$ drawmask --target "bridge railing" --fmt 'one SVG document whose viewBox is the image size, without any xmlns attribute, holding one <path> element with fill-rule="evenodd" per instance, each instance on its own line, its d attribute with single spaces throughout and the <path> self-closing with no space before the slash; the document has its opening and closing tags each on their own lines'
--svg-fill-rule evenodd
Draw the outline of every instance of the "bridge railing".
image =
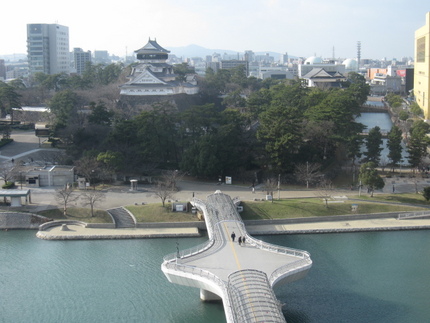
<svg viewBox="0 0 430 323">
<path fill-rule="evenodd" d="M 251 269 L 247 269 L 234 272 L 228 276 L 228 291 L 234 311 L 235 322 L 247 323 L 260 322 L 284 323 L 286 322 L 281 310 L 281 305 L 277 299 L 267 277 L 266 273 L 258 270 Z"/>
<path fill-rule="evenodd" d="M 214 244 L 214 240 L 210 238 L 210 240 L 196 246 L 187 249 L 181 250 L 176 251 L 178 252 L 172 253 L 167 255 L 163 258 L 164 262 L 170 262 L 177 259 L 178 258 L 184 258 L 192 256 L 200 253 L 210 248 Z"/>
<path fill-rule="evenodd" d="M 247 241 L 263 250 L 271 251 L 272 252 L 284 254 L 305 259 L 309 258 L 310 260 L 310 254 L 307 252 L 302 250 L 291 248 L 275 245 L 254 238 L 254 237 L 247 235 Z"/>
<path fill-rule="evenodd" d="M 312 263 L 311 259 L 309 258 L 305 258 L 285 265 L 275 270 L 271 275 L 269 279 L 270 284 L 273 285 L 274 282 L 280 277 L 288 274 L 297 270 L 302 269 L 305 267 L 309 267 Z"/>
<path fill-rule="evenodd" d="M 430 210 L 426 211 L 420 211 L 409 213 L 404 213 L 398 214 L 398 220 L 404 219 L 406 218 L 410 218 L 424 216 L 430 216 Z"/>
<path fill-rule="evenodd" d="M 167 267 L 166 268 L 174 270 L 192 274 L 192 275 L 196 275 L 209 281 L 216 284 L 220 289 L 223 295 L 219 295 L 223 300 L 223 306 L 225 310 L 225 314 L 228 322 L 234 322 L 233 310 L 231 304 L 228 292 L 227 284 L 221 279 L 217 276 L 206 270 L 193 266 L 186 265 L 173 262 L 163 264 Z"/>
</svg>

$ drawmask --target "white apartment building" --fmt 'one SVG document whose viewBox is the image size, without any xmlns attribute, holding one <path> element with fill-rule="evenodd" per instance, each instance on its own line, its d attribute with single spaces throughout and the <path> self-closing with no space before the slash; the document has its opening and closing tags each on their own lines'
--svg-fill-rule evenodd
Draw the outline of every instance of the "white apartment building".
<svg viewBox="0 0 430 323">
<path fill-rule="evenodd" d="M 74 64 L 74 68 L 77 74 L 82 75 L 86 68 L 87 64 L 87 63 L 91 63 L 92 59 L 91 58 L 91 51 L 84 51 L 80 48 L 74 48 L 73 53 Z"/>
</svg>

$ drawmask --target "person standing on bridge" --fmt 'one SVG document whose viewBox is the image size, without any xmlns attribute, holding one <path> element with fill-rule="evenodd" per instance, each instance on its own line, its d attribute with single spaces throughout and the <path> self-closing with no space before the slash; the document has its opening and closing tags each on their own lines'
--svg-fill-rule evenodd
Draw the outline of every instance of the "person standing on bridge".
<svg viewBox="0 0 430 323">
<path fill-rule="evenodd" d="M 239 237 L 238 240 L 238 244 L 241 245 L 242 241 L 242 237 Z"/>
<path fill-rule="evenodd" d="M 231 238 L 233 242 L 235 241 L 235 237 L 236 237 L 234 230 L 231 235 Z"/>
</svg>

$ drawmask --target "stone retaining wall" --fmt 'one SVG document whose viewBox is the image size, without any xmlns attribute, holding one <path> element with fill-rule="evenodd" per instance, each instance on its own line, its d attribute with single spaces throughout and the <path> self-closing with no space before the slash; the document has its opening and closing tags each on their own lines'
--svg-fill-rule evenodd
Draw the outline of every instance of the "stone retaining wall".
<svg viewBox="0 0 430 323">
<path fill-rule="evenodd" d="M 10 212 L 0 212 L 0 229 L 38 229 L 40 225 L 47 222 L 52 220 L 45 217 L 38 215 L 30 213 Z"/>
<path fill-rule="evenodd" d="M 257 236 L 260 235 L 270 235 L 293 234 L 310 234 L 333 233 L 341 233 L 364 232 L 389 231 L 394 231 L 417 230 L 429 230 L 430 226 L 399 226 L 397 227 L 381 227 L 359 228 L 343 228 L 323 229 L 285 230 L 253 230 L 252 227 L 248 228 L 247 227 L 249 234 Z"/>
<path fill-rule="evenodd" d="M 93 234 L 91 235 L 73 235 L 69 236 L 63 235 L 56 235 L 48 234 L 44 231 L 38 231 L 35 237 L 45 240 L 102 240 L 125 239 L 138 239 L 161 238 L 166 238 L 189 237 L 199 237 L 202 235 L 198 232 L 194 233 L 182 233 L 178 234 L 176 233 L 150 234 L 144 233 L 140 234 L 126 235 L 128 234 L 120 235 L 122 234 L 102 235 Z"/>
<path fill-rule="evenodd" d="M 38 227 L 39 231 L 44 231 L 52 227 L 59 226 L 64 225 L 62 224 L 71 225 L 79 225 L 83 227 L 87 227 L 87 223 L 81 221 L 71 220 L 58 220 L 56 221 L 51 221 L 43 224 Z"/>
<path fill-rule="evenodd" d="M 329 216 L 314 217 L 302 218 L 282 219 L 266 220 L 244 220 L 245 225 L 261 225 L 268 224 L 266 225 L 287 224 L 312 223 L 319 222 L 345 221 L 360 220 L 370 219 L 393 218 L 397 219 L 399 213 L 411 213 L 409 212 L 392 212 L 388 213 L 368 214 L 347 215 Z"/>
<path fill-rule="evenodd" d="M 166 222 L 138 223 L 136 224 L 136 228 L 183 228 L 194 227 L 199 229 L 200 230 L 206 230 L 206 225 L 204 221 L 196 221 L 192 222 Z"/>
<path fill-rule="evenodd" d="M 114 223 L 86 223 L 86 228 L 93 228 L 110 229 L 115 229 L 116 227 Z"/>
</svg>

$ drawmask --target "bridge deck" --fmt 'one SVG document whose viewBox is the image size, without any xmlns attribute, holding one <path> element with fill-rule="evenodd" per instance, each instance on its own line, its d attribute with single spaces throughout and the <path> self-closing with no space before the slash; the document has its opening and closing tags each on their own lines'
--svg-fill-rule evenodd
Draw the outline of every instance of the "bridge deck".
<svg viewBox="0 0 430 323">
<path fill-rule="evenodd" d="M 226 314 L 227 322 L 285 322 L 278 302 L 271 288 L 280 281 L 291 281 L 302 278 L 310 268 L 312 263 L 308 252 L 273 245 L 256 239 L 248 234 L 233 202 L 229 196 L 218 191 L 208 197 L 206 202 L 194 198 L 192 203 L 203 212 L 208 230 L 209 241 L 203 245 L 165 257 L 161 268 L 169 281 L 176 283 L 200 288 L 206 298 L 211 297 L 210 292 L 222 298 Z M 245 243 L 240 246 L 238 242 L 239 237 L 245 237 Z M 233 231 L 236 237 L 234 242 L 231 237 Z"/>
<path fill-rule="evenodd" d="M 221 243 L 217 246 L 215 250 L 181 260 L 180 263 L 201 268 L 209 271 L 217 276 L 222 280 L 227 281 L 229 275 L 238 270 L 251 269 L 259 270 L 265 272 L 270 277 L 273 272 L 278 268 L 287 264 L 292 263 L 297 261 L 297 257 L 274 252 L 269 252 L 259 248 L 258 241 L 247 236 L 245 244 L 239 245 L 238 240 L 238 236 L 245 236 L 246 233 L 242 232 L 240 224 L 236 221 L 223 221 L 219 226 L 220 234 L 222 238 Z M 236 232 L 236 238 L 234 243 L 230 237 L 232 232 Z M 211 256 L 216 253 L 216 257 Z"/>
</svg>

